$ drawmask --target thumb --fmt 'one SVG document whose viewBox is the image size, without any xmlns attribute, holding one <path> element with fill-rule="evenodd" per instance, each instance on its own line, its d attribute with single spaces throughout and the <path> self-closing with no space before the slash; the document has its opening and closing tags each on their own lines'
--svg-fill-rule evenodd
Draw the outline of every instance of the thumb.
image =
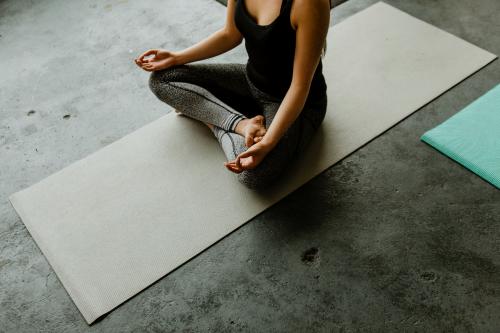
<svg viewBox="0 0 500 333">
<path fill-rule="evenodd" d="M 155 49 L 151 49 L 147 51 L 142 54 L 139 58 L 140 61 L 144 61 L 144 57 L 151 55 L 157 55 L 155 54 L 159 51 Z"/>
<path fill-rule="evenodd" d="M 249 156 L 253 153 L 252 152 L 251 150 L 247 150 L 243 152 L 238 155 L 237 157 L 238 161 L 240 158 L 244 158 Z"/>
</svg>

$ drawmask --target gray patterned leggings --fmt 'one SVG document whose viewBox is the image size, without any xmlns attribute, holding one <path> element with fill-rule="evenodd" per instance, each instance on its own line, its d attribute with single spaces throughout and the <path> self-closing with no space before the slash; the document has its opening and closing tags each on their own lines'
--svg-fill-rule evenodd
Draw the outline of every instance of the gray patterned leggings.
<svg viewBox="0 0 500 333">
<path fill-rule="evenodd" d="M 239 154 L 247 149 L 244 141 L 244 137 L 234 131 L 239 120 L 243 118 L 251 118 L 259 114 L 264 115 L 266 129 L 270 125 L 282 101 L 256 88 L 247 76 L 245 64 L 233 63 L 191 63 L 175 66 L 151 73 L 148 86 L 158 98 L 188 117 L 215 125 L 212 131 L 228 160 L 233 160 Z M 304 150 L 325 117 L 327 101 L 326 97 L 307 103 L 294 123 L 289 127 L 278 143 L 266 156 L 256 168 L 244 171 L 236 175 L 238 180 L 249 188 L 259 190 L 272 184 L 283 172 L 285 167 L 299 154 Z"/>
</svg>

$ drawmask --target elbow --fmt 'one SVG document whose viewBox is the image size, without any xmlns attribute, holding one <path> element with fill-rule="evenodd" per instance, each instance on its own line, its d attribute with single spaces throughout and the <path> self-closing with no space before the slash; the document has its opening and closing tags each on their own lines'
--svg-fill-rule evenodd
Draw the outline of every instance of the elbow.
<svg viewBox="0 0 500 333">
<path fill-rule="evenodd" d="M 239 31 L 232 29 L 223 28 L 222 31 L 222 32 L 227 40 L 235 47 L 241 44 L 243 40 L 243 37 Z"/>
<path fill-rule="evenodd" d="M 233 42 L 235 47 L 241 44 L 243 40 L 243 37 L 238 37 L 234 39 L 233 38 Z"/>
<path fill-rule="evenodd" d="M 243 39 L 244 38 L 240 35 L 241 36 L 234 36 L 229 40 L 232 40 L 232 45 L 234 45 L 234 47 L 238 46 L 242 43 Z"/>
</svg>

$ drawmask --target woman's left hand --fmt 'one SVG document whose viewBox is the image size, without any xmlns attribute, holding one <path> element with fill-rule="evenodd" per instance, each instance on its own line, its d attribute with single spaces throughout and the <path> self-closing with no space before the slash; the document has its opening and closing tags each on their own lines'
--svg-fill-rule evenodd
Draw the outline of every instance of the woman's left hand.
<svg viewBox="0 0 500 333">
<path fill-rule="evenodd" d="M 244 152 L 240 153 L 234 160 L 226 162 L 224 164 L 228 170 L 236 173 L 240 173 L 245 170 L 252 169 L 256 168 L 261 162 L 268 153 L 272 150 L 272 146 L 261 141 L 259 141 L 251 146 Z"/>
</svg>

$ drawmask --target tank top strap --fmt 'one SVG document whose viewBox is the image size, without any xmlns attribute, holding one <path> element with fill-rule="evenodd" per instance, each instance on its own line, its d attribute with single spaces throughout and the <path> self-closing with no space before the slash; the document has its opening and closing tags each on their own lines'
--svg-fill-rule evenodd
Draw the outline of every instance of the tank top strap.
<svg viewBox="0 0 500 333">
<path fill-rule="evenodd" d="M 288 13 L 289 13 L 291 8 L 291 5 L 293 0 L 282 0 L 281 10 L 280 11 L 280 16 L 283 12 Z"/>
</svg>

